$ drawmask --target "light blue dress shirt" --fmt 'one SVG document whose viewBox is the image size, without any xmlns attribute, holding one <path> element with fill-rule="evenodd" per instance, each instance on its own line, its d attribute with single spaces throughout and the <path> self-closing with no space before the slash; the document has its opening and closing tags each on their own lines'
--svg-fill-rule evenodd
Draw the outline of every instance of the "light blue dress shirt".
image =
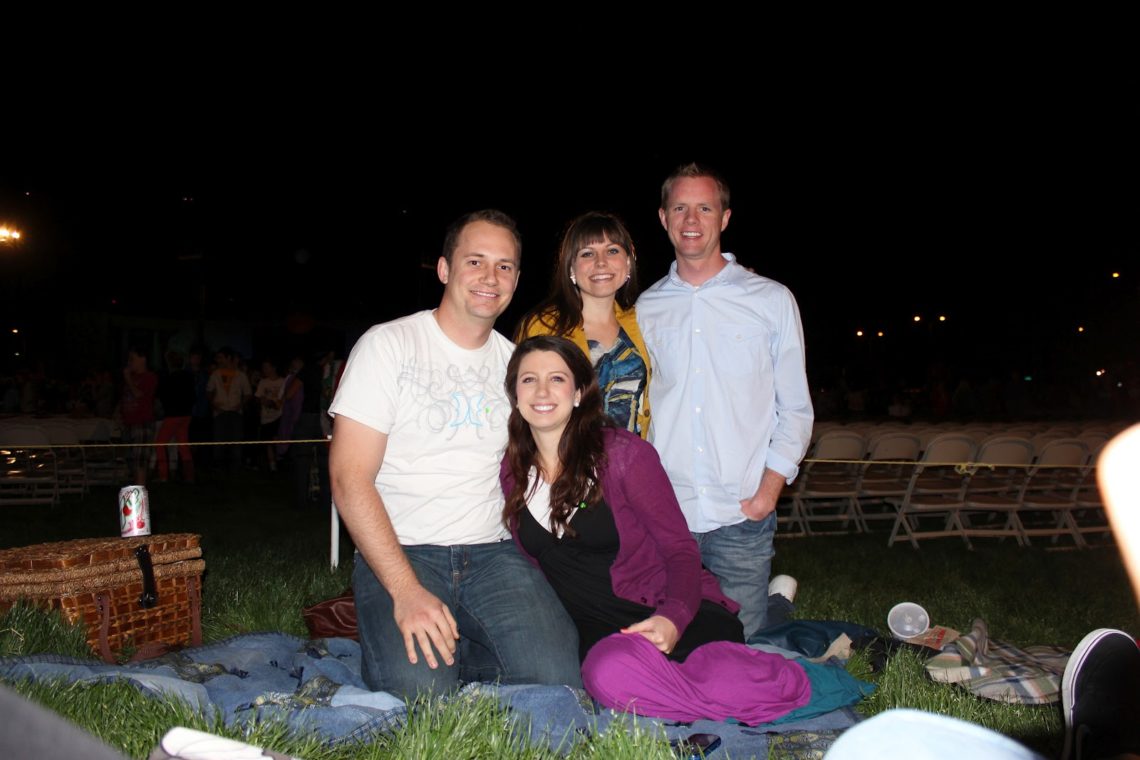
<svg viewBox="0 0 1140 760">
<path fill-rule="evenodd" d="M 744 521 L 739 502 L 755 495 L 766 467 L 781 473 L 790 484 L 809 445 L 814 416 L 806 374 L 803 332 L 796 300 L 784 285 L 741 268 L 731 253 L 722 253 L 728 264 L 715 276 L 696 288 L 679 278 L 675 261 L 668 275 L 644 292 L 637 303 L 637 318 L 655 369 L 649 395 L 653 416 L 648 437 L 660 454 L 691 531 L 701 533 Z"/>
</svg>

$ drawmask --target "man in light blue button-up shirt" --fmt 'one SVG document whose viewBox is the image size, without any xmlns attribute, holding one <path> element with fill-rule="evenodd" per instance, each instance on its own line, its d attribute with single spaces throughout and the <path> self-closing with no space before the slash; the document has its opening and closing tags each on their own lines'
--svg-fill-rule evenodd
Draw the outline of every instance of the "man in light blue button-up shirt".
<svg viewBox="0 0 1140 760">
<path fill-rule="evenodd" d="M 767 625 L 768 584 L 776 523 L 775 506 L 783 486 L 793 480 L 811 439 L 813 412 L 806 375 L 802 328 L 796 301 L 787 287 L 740 267 L 732 254 L 720 251 L 720 236 L 731 216 L 727 184 L 706 169 L 692 163 L 679 169 L 663 184 L 660 218 L 674 247 L 676 259 L 668 275 L 643 293 L 637 304 L 638 321 L 652 359 L 651 407 L 653 411 L 649 436 L 661 456 L 691 531 L 701 547 L 702 561 L 719 579 L 725 593 L 740 604 L 746 639 Z"/>
</svg>

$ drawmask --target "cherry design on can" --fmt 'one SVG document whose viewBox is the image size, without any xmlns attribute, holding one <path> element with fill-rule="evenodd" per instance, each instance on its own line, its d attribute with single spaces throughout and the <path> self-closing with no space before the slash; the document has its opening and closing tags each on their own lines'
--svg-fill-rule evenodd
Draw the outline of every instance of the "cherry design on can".
<svg viewBox="0 0 1140 760">
<path fill-rule="evenodd" d="M 130 485 L 122 488 L 119 493 L 120 528 L 122 537 L 150 535 L 149 520 L 149 498 L 145 487 L 140 485 Z"/>
</svg>

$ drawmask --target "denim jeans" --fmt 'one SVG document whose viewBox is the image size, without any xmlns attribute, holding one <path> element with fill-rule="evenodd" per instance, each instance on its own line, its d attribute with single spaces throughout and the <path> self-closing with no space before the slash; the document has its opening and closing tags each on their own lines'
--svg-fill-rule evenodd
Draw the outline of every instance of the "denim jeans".
<svg viewBox="0 0 1140 760">
<path fill-rule="evenodd" d="M 702 562 L 717 578 L 725 595 L 736 601 L 741 607 L 738 615 L 743 625 L 745 641 L 767 626 L 768 588 L 771 563 L 774 553 L 773 543 L 776 526 L 776 516 L 774 512 L 761 521 L 748 520 L 708 532 L 692 534 L 700 549 Z"/>
<path fill-rule="evenodd" d="M 421 584 L 447 605 L 458 623 L 460 638 L 454 665 L 448 666 L 440 659 L 438 669 L 429 669 L 421 654 L 415 666 L 408 661 L 403 637 L 395 622 L 391 598 L 362 557 L 357 553 L 353 581 L 362 654 L 362 676 L 369 687 L 409 698 L 425 693 L 445 693 L 468 681 L 497 681 L 501 683 L 565 684 L 581 687 L 576 628 L 542 574 L 524 558 L 512 540 L 497 543 L 463 546 L 408 546 L 403 549 Z"/>
</svg>

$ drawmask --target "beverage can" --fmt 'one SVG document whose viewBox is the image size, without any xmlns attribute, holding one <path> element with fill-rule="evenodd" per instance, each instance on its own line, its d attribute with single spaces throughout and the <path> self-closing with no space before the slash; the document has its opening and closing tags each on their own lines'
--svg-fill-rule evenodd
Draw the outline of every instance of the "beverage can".
<svg viewBox="0 0 1140 760">
<path fill-rule="evenodd" d="M 130 537 L 151 535 L 151 530 L 149 508 L 149 495 L 144 485 L 128 485 L 119 490 L 119 509 L 121 537 Z"/>
</svg>

